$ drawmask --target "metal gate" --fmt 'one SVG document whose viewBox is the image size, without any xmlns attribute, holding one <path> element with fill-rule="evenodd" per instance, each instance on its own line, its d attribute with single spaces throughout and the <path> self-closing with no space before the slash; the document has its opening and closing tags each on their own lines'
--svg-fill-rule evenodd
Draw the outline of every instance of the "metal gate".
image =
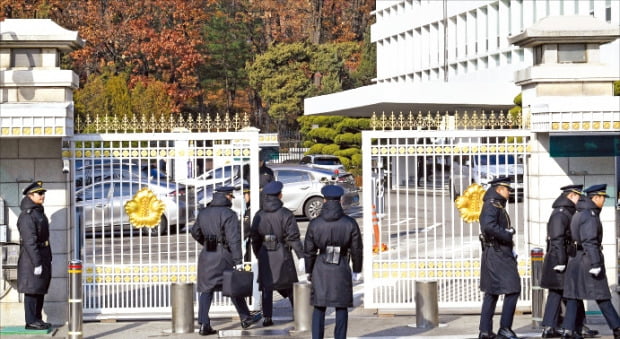
<svg viewBox="0 0 620 339">
<path fill-rule="evenodd" d="M 73 180 L 72 199 L 76 206 L 73 217 L 75 229 L 73 242 L 79 250 L 83 265 L 83 311 L 86 319 L 170 317 L 170 287 L 172 283 L 195 282 L 197 258 L 202 247 L 191 236 L 189 232 L 200 209 L 210 201 L 215 187 L 222 185 L 242 186 L 244 180 L 251 183 L 251 200 L 258 201 L 258 167 L 246 165 L 259 163 L 259 131 L 202 133 L 185 131 L 177 133 L 78 134 L 63 144 L 63 158 L 69 161 Z M 211 310 L 214 314 L 235 312 L 229 299 L 216 292 Z M 245 208 L 243 194 L 240 190 L 233 201 L 233 208 L 243 220 Z M 261 308 L 256 285 L 254 297 L 248 299 L 251 311 Z M 247 264 L 256 270 L 254 257 Z"/>
<path fill-rule="evenodd" d="M 479 223 L 472 220 L 472 210 L 476 216 L 486 183 L 496 177 L 507 175 L 513 178 L 515 192 L 507 206 L 512 223 L 517 230 L 515 241 L 522 286 L 519 306 L 530 305 L 530 263 L 527 248 L 528 241 L 527 176 L 529 131 L 520 129 L 521 121 L 512 121 L 506 116 L 468 116 L 464 114 L 409 117 L 372 118 L 372 124 L 376 130 L 362 132 L 363 167 L 366 174 L 363 179 L 365 266 L 365 307 L 394 309 L 415 307 L 415 280 L 437 280 L 440 308 L 478 309 L 482 299 L 479 289 L 480 262 Z M 480 129 L 498 127 L 497 121 L 501 119 L 515 129 Z"/>
</svg>

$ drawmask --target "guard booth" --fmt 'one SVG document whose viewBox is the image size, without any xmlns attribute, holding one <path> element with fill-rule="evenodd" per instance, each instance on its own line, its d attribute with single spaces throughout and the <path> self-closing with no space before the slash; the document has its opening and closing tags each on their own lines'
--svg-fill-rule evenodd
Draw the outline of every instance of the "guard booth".
<svg viewBox="0 0 620 339">
<path fill-rule="evenodd" d="M 83 313 L 85 319 L 161 318 L 170 316 L 171 283 L 196 282 L 197 258 L 203 246 L 193 239 L 190 232 L 199 211 L 211 201 L 214 191 L 218 186 L 231 185 L 241 189 L 244 183 L 251 182 L 251 200 L 258 201 L 258 166 L 244 166 L 259 163 L 259 147 L 266 136 L 259 135 L 257 128 L 241 130 L 242 120 L 238 115 L 231 118 L 227 115 L 217 124 L 208 117 L 196 119 L 167 118 L 165 123 L 152 124 L 150 118 L 137 118 L 133 121 L 101 118 L 76 120 L 77 131 L 96 124 L 100 133 L 90 134 L 77 134 L 63 141 L 62 157 L 69 164 L 72 181 L 71 200 L 76 202 L 71 217 L 76 226 L 74 234 L 83 264 Z M 234 313 L 234 308 L 229 299 L 216 293 L 211 309 L 214 314 Z M 233 202 L 233 209 L 243 221 L 245 210 L 243 194 L 240 189 Z M 255 285 L 255 294 L 248 301 L 251 310 L 260 310 L 260 297 Z M 246 269 L 257 270 L 254 256 L 246 263 Z M 272 136 L 268 136 L 269 143 L 273 143 Z"/>
</svg>

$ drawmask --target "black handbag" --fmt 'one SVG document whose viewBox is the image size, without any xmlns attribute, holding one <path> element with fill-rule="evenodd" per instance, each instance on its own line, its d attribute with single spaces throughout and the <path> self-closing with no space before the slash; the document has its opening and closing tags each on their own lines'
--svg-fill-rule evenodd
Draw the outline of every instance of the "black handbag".
<svg viewBox="0 0 620 339">
<path fill-rule="evenodd" d="M 252 296 L 253 292 L 253 272 L 249 271 L 229 270 L 223 272 L 222 295 L 229 297 L 248 297 Z"/>
</svg>

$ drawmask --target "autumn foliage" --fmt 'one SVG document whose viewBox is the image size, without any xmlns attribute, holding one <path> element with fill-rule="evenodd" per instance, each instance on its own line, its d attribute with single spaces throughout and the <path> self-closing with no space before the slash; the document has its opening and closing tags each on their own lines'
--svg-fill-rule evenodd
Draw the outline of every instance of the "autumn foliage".
<svg viewBox="0 0 620 339">
<path fill-rule="evenodd" d="M 269 111 L 269 104 L 279 107 L 278 114 L 291 115 L 284 120 L 293 121 L 301 114 L 299 105 L 282 104 L 272 99 L 264 101 L 265 89 L 253 87 L 247 71 L 260 56 L 276 46 L 303 42 L 316 45 L 352 42 L 361 46 L 367 29 L 374 0 L 260 0 L 0 0 L 0 18 L 50 18 L 67 29 L 77 30 L 86 43 L 85 47 L 71 53 L 63 59 L 63 67 L 74 69 L 80 78 L 80 88 L 76 94 L 76 108 L 79 113 L 90 112 L 102 102 L 104 109 L 115 114 L 139 114 L 156 109 L 170 113 L 215 112 L 248 112 L 258 114 Z M 359 66 L 360 54 L 354 54 L 341 61 L 344 70 L 353 72 Z M 324 79 L 331 77 L 340 82 L 347 76 L 339 70 L 330 75 L 325 67 L 315 66 L 314 69 L 325 70 Z M 306 69 L 289 69 L 293 73 L 306 74 L 315 85 L 315 74 Z M 313 94 L 314 89 L 297 95 Z M 286 107 L 295 107 L 294 111 L 288 111 Z M 316 55 L 314 60 L 322 60 Z"/>
</svg>

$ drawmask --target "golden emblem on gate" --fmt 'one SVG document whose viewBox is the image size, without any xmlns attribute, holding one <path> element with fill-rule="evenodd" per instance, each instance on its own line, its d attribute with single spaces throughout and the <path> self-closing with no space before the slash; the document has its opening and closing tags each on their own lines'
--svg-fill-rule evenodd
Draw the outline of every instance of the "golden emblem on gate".
<svg viewBox="0 0 620 339">
<path fill-rule="evenodd" d="M 159 224 L 161 216 L 165 209 L 165 204 L 160 200 L 157 197 L 151 190 L 146 187 L 144 187 L 135 194 L 132 199 L 126 202 L 124 206 L 125 210 L 129 217 L 129 221 L 134 227 L 139 228 L 146 227 L 153 228 Z"/>
<path fill-rule="evenodd" d="M 485 193 L 485 190 L 480 184 L 474 183 L 464 191 L 463 195 L 459 196 L 455 201 L 455 204 L 461 215 L 461 218 L 466 222 L 475 222 L 479 221 L 479 215 L 480 215 L 483 203 L 483 197 Z"/>
</svg>

